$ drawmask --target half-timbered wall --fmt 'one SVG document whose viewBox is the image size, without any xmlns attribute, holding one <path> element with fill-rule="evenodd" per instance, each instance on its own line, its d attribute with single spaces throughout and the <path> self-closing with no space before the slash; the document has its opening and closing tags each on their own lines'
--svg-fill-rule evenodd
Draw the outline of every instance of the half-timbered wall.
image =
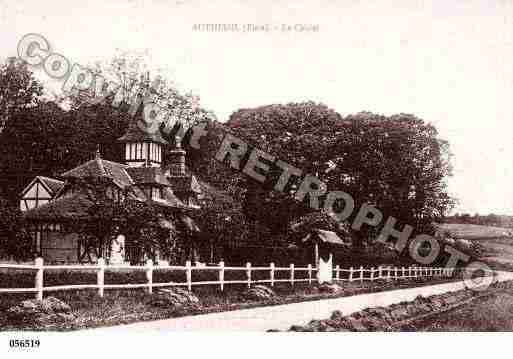
<svg viewBox="0 0 513 359">
<path fill-rule="evenodd" d="M 43 185 L 40 180 L 35 180 L 27 191 L 25 193 L 20 200 L 20 210 L 24 211 L 38 207 L 52 199 L 52 195 L 49 192 L 46 186 Z"/>
</svg>

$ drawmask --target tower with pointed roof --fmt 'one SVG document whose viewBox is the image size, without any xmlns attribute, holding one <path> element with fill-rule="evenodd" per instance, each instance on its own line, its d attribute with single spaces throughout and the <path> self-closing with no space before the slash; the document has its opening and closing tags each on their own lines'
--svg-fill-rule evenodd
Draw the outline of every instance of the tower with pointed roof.
<svg viewBox="0 0 513 359">
<path fill-rule="evenodd" d="M 141 167 L 146 165 L 151 166 L 160 167 L 162 163 L 163 146 L 168 143 L 162 138 L 158 129 L 152 133 L 144 130 L 144 124 L 140 121 L 132 121 L 125 135 L 118 139 L 118 141 L 124 144 L 125 163 L 131 167 Z"/>
<path fill-rule="evenodd" d="M 158 125 L 153 124 L 149 126 L 152 122 L 144 116 L 149 116 L 144 110 L 144 105 L 139 94 L 140 104 L 134 117 L 130 122 L 127 131 L 118 141 L 124 145 L 125 163 L 131 167 L 140 167 L 145 166 L 160 167 L 163 159 L 163 147 L 168 144 L 162 136 Z"/>
</svg>

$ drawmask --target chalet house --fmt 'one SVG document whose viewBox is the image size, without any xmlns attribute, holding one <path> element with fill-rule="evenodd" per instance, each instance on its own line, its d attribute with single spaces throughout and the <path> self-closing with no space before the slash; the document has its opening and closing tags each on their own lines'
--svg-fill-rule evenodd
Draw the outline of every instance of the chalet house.
<svg viewBox="0 0 513 359">
<path fill-rule="evenodd" d="M 81 179 L 105 179 L 109 184 L 107 191 L 109 198 L 122 201 L 128 195 L 137 200 L 150 202 L 154 205 L 164 207 L 171 217 L 161 221 L 164 228 L 174 229 L 178 226 L 184 226 L 191 232 L 199 232 L 199 228 L 188 215 L 199 208 L 201 193 L 201 187 L 193 174 L 186 171 L 185 160 L 186 152 L 181 148 L 179 138 L 173 149 L 169 150 L 170 145 L 158 132 L 151 134 L 140 129 L 133 120 L 126 133 L 118 141 L 123 145 L 124 164 L 102 159 L 98 150 L 94 158 L 60 175 L 59 179 L 38 176 L 21 192 L 20 207 L 31 226 L 33 235 L 35 252 L 51 263 L 73 263 L 95 261 L 99 255 L 105 258 L 111 263 L 134 262 L 144 260 L 139 253 L 133 251 L 123 234 L 118 235 L 110 248 L 102 249 L 103 253 L 91 253 L 84 243 L 79 233 L 73 233 L 65 227 L 68 219 L 87 219 L 88 209 L 93 205 L 85 190 L 77 186 Z M 167 163 L 163 163 L 164 151 L 168 151 L 166 155 Z M 157 258 L 164 263 L 167 258 Z M 139 111 L 137 116 L 142 116 L 143 111 Z"/>
</svg>

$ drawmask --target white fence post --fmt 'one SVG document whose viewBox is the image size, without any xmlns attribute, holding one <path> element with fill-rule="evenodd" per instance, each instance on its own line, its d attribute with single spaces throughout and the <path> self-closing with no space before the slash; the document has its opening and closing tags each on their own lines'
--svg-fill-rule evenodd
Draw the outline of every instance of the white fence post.
<svg viewBox="0 0 513 359">
<path fill-rule="evenodd" d="M 219 274 L 220 290 L 223 291 L 224 291 L 224 282 L 225 266 L 224 261 L 220 261 L 219 264 L 220 269 L 219 270 Z"/>
<path fill-rule="evenodd" d="M 98 267 L 97 278 L 98 294 L 100 297 L 104 297 L 104 284 L 105 264 L 105 259 L 103 258 L 99 258 L 97 263 Z"/>
<path fill-rule="evenodd" d="M 370 277 L 370 281 L 373 282 L 374 280 L 374 267 L 371 267 Z"/>
<path fill-rule="evenodd" d="M 364 271 L 363 266 L 360 266 L 360 282 L 364 283 L 363 282 L 364 276 Z"/>
<path fill-rule="evenodd" d="M 274 286 L 275 270 L 275 265 L 273 261 L 271 264 L 270 262 L 270 285 L 273 286 Z"/>
<path fill-rule="evenodd" d="M 352 282 L 353 280 L 353 268 L 351 265 L 349 273 L 349 282 Z"/>
<path fill-rule="evenodd" d="M 152 294 L 153 292 L 153 263 L 152 259 L 148 259 L 146 265 L 146 276 L 148 284 L 148 294 Z"/>
<path fill-rule="evenodd" d="M 391 278 L 391 267 L 389 266 L 387 266 L 387 279 L 390 280 Z"/>
<path fill-rule="evenodd" d="M 44 275 L 44 269 L 43 265 L 44 263 L 43 258 L 39 257 L 35 259 L 35 265 L 37 268 L 36 276 L 35 279 L 36 299 L 41 301 L 43 298 L 43 291 L 44 285 L 43 281 Z"/>
<path fill-rule="evenodd" d="M 187 260 L 189 261 L 186 261 L 186 275 L 187 287 L 190 292 L 192 289 L 192 274 L 191 261 Z"/>
<path fill-rule="evenodd" d="M 247 279 L 247 285 L 249 289 L 251 286 L 251 263 L 249 262 L 248 261 L 246 265 Z"/>
<path fill-rule="evenodd" d="M 290 280 L 291 286 L 294 286 L 294 264 L 290 264 Z"/>
<path fill-rule="evenodd" d="M 378 279 L 382 279 L 382 267 L 381 264 L 378 268 Z"/>
<path fill-rule="evenodd" d="M 396 267 L 394 267 L 394 279 L 397 280 L 398 278 L 398 268 Z"/>
<path fill-rule="evenodd" d="M 308 264 L 308 283 L 311 284 L 312 282 L 312 265 L 310 264 Z"/>
<path fill-rule="evenodd" d="M 335 270 L 336 274 L 335 275 L 336 281 L 340 281 L 340 265 L 336 265 Z"/>
</svg>

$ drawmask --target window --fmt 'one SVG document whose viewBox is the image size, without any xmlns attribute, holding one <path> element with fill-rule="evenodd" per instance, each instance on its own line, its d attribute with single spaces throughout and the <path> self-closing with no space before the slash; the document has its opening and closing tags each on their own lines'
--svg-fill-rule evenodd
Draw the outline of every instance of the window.
<svg viewBox="0 0 513 359">
<path fill-rule="evenodd" d="M 141 144 L 142 146 L 141 155 L 141 159 L 147 159 L 148 151 L 148 143 L 143 143 Z"/>
<path fill-rule="evenodd" d="M 135 144 L 131 143 L 133 144 L 130 144 L 130 159 L 133 160 L 135 159 Z"/>
<path fill-rule="evenodd" d="M 153 187 L 152 190 L 152 199 L 160 199 L 162 198 L 161 189 L 157 187 Z"/>
</svg>

